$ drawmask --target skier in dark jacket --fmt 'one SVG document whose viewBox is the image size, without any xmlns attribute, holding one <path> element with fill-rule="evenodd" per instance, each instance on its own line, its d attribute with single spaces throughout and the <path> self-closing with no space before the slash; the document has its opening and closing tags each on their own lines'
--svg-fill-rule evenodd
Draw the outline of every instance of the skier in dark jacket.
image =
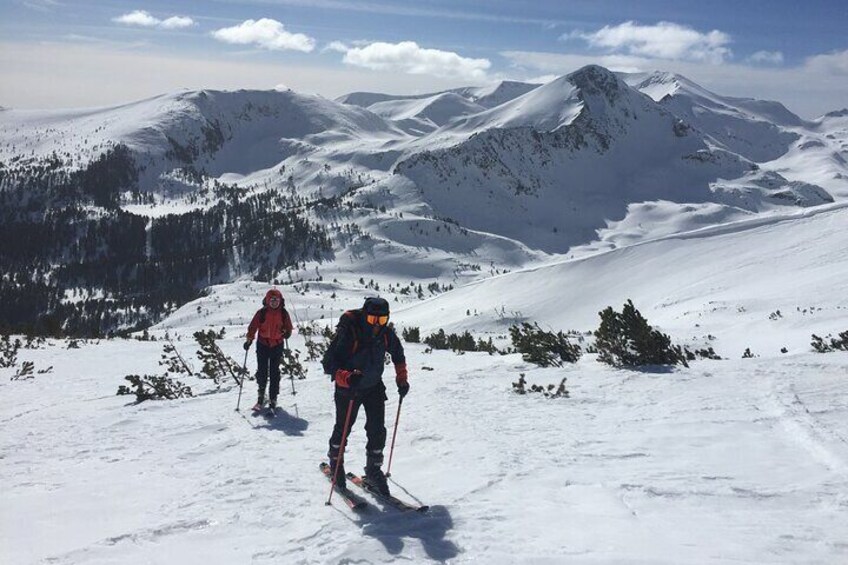
<svg viewBox="0 0 848 565">
<path fill-rule="evenodd" d="M 340 464 L 340 448 L 348 406 L 353 398 L 349 429 L 353 427 L 360 406 L 365 408 L 367 433 L 365 479 L 385 494 L 389 493 L 386 477 L 381 468 L 383 463 L 383 451 L 386 441 L 385 412 L 386 388 L 382 380 L 385 356 L 388 352 L 394 364 L 398 394 L 403 398 L 409 390 L 405 357 L 402 345 L 393 328 L 388 326 L 389 303 L 383 298 L 367 298 L 361 309 L 348 311 L 340 318 L 336 331 L 337 341 L 329 358 L 328 369 L 335 383 L 335 395 L 336 421 L 329 443 L 329 458 L 331 470 L 337 478 L 337 485 L 342 488 L 346 487 L 343 463 Z"/>
<path fill-rule="evenodd" d="M 285 340 L 290 337 L 293 329 L 291 319 L 284 307 L 284 300 L 280 290 L 272 289 L 267 292 L 263 302 L 263 307 L 256 312 L 249 326 L 244 347 L 246 351 L 250 348 L 256 334 L 259 333 L 256 350 L 258 368 L 256 376 L 258 385 L 258 397 L 257 402 L 253 409 L 258 412 L 264 405 L 266 386 L 270 372 L 270 389 L 269 408 L 273 411 L 276 407 L 280 381 L 280 361 L 283 351 Z"/>
</svg>

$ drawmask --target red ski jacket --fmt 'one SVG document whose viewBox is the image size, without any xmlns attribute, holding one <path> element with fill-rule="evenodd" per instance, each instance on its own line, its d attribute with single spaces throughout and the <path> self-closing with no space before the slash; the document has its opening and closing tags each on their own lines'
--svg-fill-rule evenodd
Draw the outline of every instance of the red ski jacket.
<svg viewBox="0 0 848 565">
<path fill-rule="evenodd" d="M 263 308 L 257 311 L 249 325 L 247 339 L 252 341 L 258 330 L 258 341 L 264 345 L 271 347 L 277 346 L 292 335 L 293 326 L 289 314 L 285 309 L 283 297 L 279 290 L 271 289 L 267 293 L 263 302 Z M 270 308 L 270 298 L 275 296 L 281 301 L 277 308 Z"/>
</svg>

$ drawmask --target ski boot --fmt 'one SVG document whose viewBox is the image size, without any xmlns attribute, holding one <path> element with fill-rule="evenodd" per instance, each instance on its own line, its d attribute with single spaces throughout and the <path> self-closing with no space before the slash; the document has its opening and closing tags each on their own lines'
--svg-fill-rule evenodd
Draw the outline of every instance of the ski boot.
<svg viewBox="0 0 848 565">
<path fill-rule="evenodd" d="M 365 475 L 364 480 L 368 483 L 384 496 L 390 496 L 389 488 L 386 477 L 381 468 L 383 460 L 382 454 L 375 456 L 369 454 L 367 458 L 367 463 L 365 469 Z"/>
<path fill-rule="evenodd" d="M 255 405 L 254 405 L 252 409 L 254 413 L 259 412 L 261 411 L 264 405 L 264 395 L 260 394 L 257 399 L 257 401 Z"/>
<path fill-rule="evenodd" d="M 267 413 L 268 416 L 274 416 L 276 413 L 277 406 L 277 402 L 276 398 L 271 398 L 269 401 Z"/>
<path fill-rule="evenodd" d="M 343 462 L 339 462 L 338 459 L 330 458 L 330 481 L 335 475 L 336 479 L 335 485 L 339 490 L 347 490 L 346 481 L 346 474 Z M 338 464 L 338 472 L 336 475 L 336 467 Z"/>
</svg>

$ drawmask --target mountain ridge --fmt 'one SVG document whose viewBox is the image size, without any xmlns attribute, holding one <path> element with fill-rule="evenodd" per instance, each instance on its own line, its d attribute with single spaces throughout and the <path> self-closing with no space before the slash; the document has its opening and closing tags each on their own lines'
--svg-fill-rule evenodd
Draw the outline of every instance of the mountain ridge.
<svg viewBox="0 0 848 565">
<path fill-rule="evenodd" d="M 143 248 L 146 234 L 184 223 L 199 245 L 191 254 L 216 256 L 216 272 L 188 283 L 193 289 L 246 276 L 300 276 L 319 267 L 358 278 L 365 257 L 398 273 L 425 273 L 444 286 L 549 260 L 550 256 L 625 245 L 661 234 L 798 207 L 808 207 L 848 198 L 848 134 L 838 114 L 818 122 L 797 124 L 772 104 L 716 95 L 675 74 L 622 75 L 593 64 L 542 85 L 509 82 L 408 97 L 387 97 L 370 109 L 291 91 L 184 91 L 111 108 L 58 112 L 5 111 L 0 117 L 0 195 L 4 199 L 6 231 L 51 221 L 57 213 L 74 215 L 81 224 L 103 216 L 132 226 L 132 243 Z M 249 250 L 231 241 L 254 241 L 245 231 L 253 222 L 283 230 L 288 215 L 301 215 L 316 239 L 298 251 L 289 249 L 280 260 L 273 239 L 266 242 L 269 251 Z M 71 241 L 59 255 L 45 255 L 33 248 L 32 257 L 42 270 L 77 253 Z M 118 242 L 105 225 L 94 232 L 101 248 L 112 249 Z M 203 232 L 217 234 L 204 253 Z M 47 285 L 52 288 L 80 284 L 68 280 Z M 244 234 L 234 239 L 226 237 L 227 230 Z M 135 284 L 131 273 L 120 288 Z M 781 123 L 767 121 L 774 113 Z"/>
</svg>

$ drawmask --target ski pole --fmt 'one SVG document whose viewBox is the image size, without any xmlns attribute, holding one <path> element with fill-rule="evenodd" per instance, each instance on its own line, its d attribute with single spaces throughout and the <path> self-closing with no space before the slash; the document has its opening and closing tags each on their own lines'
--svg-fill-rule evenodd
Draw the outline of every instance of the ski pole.
<svg viewBox="0 0 848 565">
<path fill-rule="evenodd" d="M 292 395 L 295 396 L 296 394 L 295 386 L 294 381 L 294 374 L 292 371 L 290 374 L 290 378 L 292 390 Z M 285 340 L 285 346 L 286 350 L 290 355 L 290 351 L 288 343 L 288 339 Z"/>
<path fill-rule="evenodd" d="M 352 395 L 348 405 L 342 437 L 332 480 L 330 492 L 326 505 L 331 505 L 331 499 L 336 484 L 339 467 L 343 465 L 343 461 L 347 438 L 349 431 L 349 426 L 351 415 L 353 410 L 355 395 Z"/>
<path fill-rule="evenodd" d="M 386 477 L 391 477 L 391 469 L 392 459 L 395 442 L 398 426 L 402 403 L 403 403 L 403 397 L 400 397 L 399 401 L 393 433 L 390 449 L 390 453 L 386 475 Z"/>
<path fill-rule="evenodd" d="M 246 363 L 249 351 L 250 350 L 245 350 L 245 356 L 242 368 L 242 377 L 240 380 L 239 392 L 236 409 L 237 412 L 240 411 L 240 399 L 241 399 L 244 380 L 246 379 Z"/>
</svg>

